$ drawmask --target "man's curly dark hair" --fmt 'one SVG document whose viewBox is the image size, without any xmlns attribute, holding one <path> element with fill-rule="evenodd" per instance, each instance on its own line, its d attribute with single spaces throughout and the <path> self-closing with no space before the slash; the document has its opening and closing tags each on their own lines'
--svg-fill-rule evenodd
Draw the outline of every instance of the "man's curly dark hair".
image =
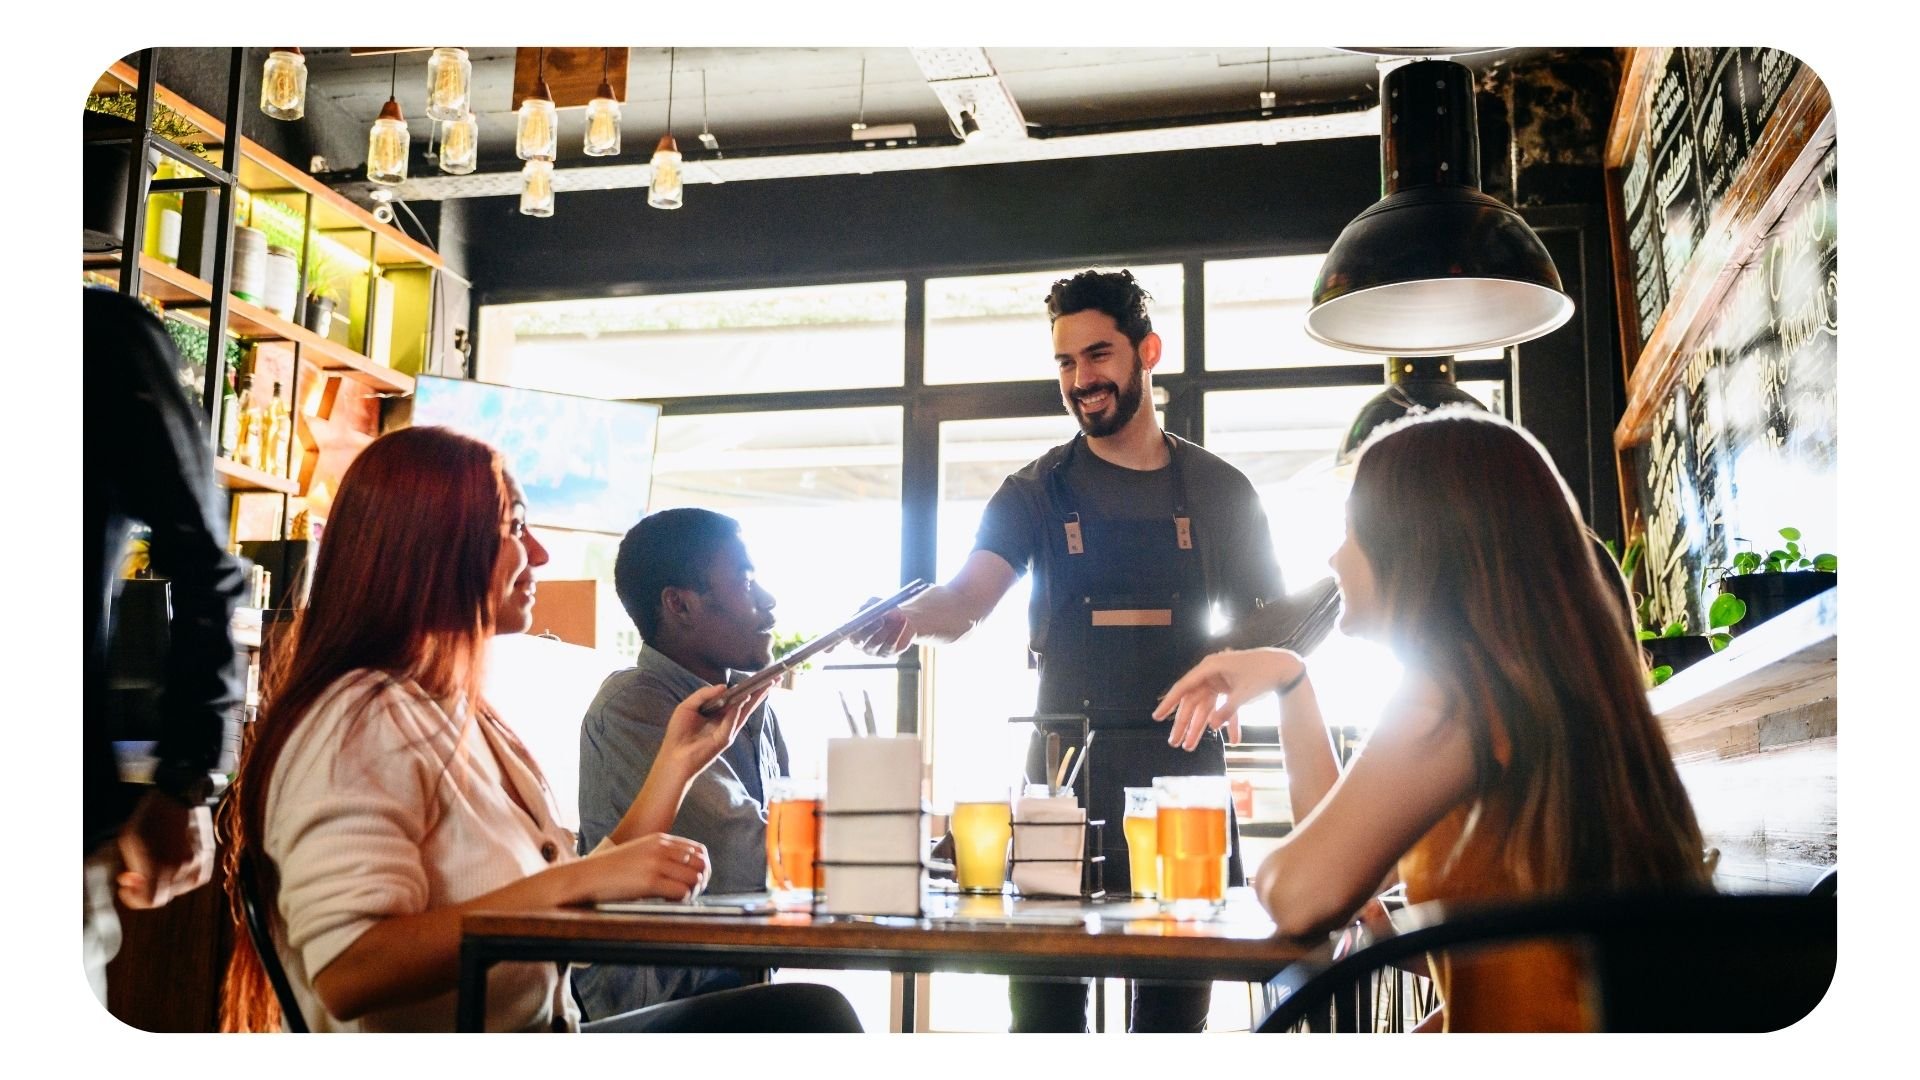
<svg viewBox="0 0 1920 1080">
<path fill-rule="evenodd" d="M 1136 348 L 1152 328 L 1146 305 L 1152 298 L 1128 270 L 1108 271 L 1090 269 L 1053 282 L 1046 303 L 1050 324 L 1062 316 L 1089 310 L 1097 310 L 1113 318 L 1118 328 Z"/>
</svg>

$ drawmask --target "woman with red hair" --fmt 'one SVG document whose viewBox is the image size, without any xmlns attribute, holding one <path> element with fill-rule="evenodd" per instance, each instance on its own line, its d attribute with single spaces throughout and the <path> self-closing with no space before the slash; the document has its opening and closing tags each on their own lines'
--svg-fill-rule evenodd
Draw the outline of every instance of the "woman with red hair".
<svg viewBox="0 0 1920 1080">
<path fill-rule="evenodd" d="M 1708 889 L 1701 833 L 1648 700 L 1618 570 L 1600 554 L 1567 487 L 1542 447 L 1521 428 L 1486 412 L 1449 407 L 1380 428 L 1362 449 L 1347 506 L 1347 537 L 1330 561 L 1342 592 L 1342 631 L 1380 641 L 1396 651 L 1407 675 L 1361 753 L 1341 771 L 1301 656 L 1278 648 L 1225 652 L 1206 658 L 1169 690 L 1154 716 L 1174 719 L 1169 741 L 1192 747 L 1206 729 L 1235 725 L 1240 705 L 1277 690 L 1295 828 L 1258 870 L 1256 893 L 1283 933 L 1327 932 L 1349 920 L 1391 879 L 1405 882 L 1408 900 L 1508 900 L 1566 894 Z M 1478 951 L 1434 966 L 1443 1008 L 1423 1026 L 1454 1030 L 1579 1030 L 1592 1026 L 1579 957 L 1568 947 L 1542 943 Z"/>
<path fill-rule="evenodd" d="M 461 915 L 470 910 L 511 911 L 642 897 L 684 898 L 704 888 L 709 868 L 704 846 L 666 833 L 690 782 L 734 739 L 759 697 L 709 720 L 697 708 L 725 688 L 697 690 L 673 714 L 660 758 L 622 821 L 596 850 L 577 859 L 573 834 L 556 823 L 552 796 L 538 765 L 480 691 L 490 638 L 531 628 L 535 571 L 548 557 L 527 526 L 524 496 L 492 447 L 443 428 L 406 428 L 376 440 L 357 457 L 339 486 L 305 610 L 300 613 L 224 807 L 229 889 L 238 915 L 240 882 L 252 885 L 307 1026 L 314 1031 L 452 1030 Z M 823 986 L 756 986 L 677 1002 L 595 1024 L 608 1030 L 860 1030 L 843 998 Z M 489 982 L 488 1030 L 570 1030 L 580 1026 L 567 977 L 551 963 L 508 963 L 495 967 Z M 228 971 L 221 1026 L 229 1031 L 279 1028 L 279 1011 L 259 960 L 241 933 Z"/>
</svg>

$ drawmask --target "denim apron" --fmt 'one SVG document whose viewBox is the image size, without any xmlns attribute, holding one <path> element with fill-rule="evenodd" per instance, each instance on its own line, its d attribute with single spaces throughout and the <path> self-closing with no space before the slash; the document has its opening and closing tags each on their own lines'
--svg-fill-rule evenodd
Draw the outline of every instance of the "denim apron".
<svg viewBox="0 0 1920 1080">
<path fill-rule="evenodd" d="M 1049 621 L 1040 666 L 1038 712 L 1085 715 L 1095 736 L 1073 789 L 1092 820 L 1105 820 L 1103 882 L 1109 894 L 1124 894 L 1130 887 L 1126 844 L 1122 828 L 1126 787 L 1150 787 L 1156 775 L 1225 775 L 1224 742 L 1217 732 L 1208 732 L 1193 752 L 1167 745 L 1170 723 L 1152 721 L 1151 712 L 1172 684 L 1210 651 L 1205 569 L 1195 523 L 1189 513 L 1177 449 L 1168 438 L 1174 497 L 1171 513 L 1142 520 L 1103 519 L 1076 503 L 1062 472 L 1084 448 L 1078 437 L 1045 480 L 1049 515 L 1043 529 L 1050 548 Z M 1027 776 L 1037 779 L 1045 768 L 1045 730 L 1036 730 L 1028 751 Z M 1230 815 L 1229 883 L 1244 883 L 1237 832 Z M 1079 742 L 1079 732 L 1061 731 L 1065 746 Z"/>
</svg>

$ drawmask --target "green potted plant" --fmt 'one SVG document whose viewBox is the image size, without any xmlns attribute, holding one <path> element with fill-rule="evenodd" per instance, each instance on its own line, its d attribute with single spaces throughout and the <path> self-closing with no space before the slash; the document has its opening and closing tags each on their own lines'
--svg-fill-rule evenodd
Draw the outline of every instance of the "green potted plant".
<svg viewBox="0 0 1920 1080">
<path fill-rule="evenodd" d="M 811 639 L 810 635 L 798 632 L 786 634 L 775 632 L 772 636 L 771 654 L 774 662 L 778 662 L 794 651 L 802 647 Z M 784 689 L 793 689 L 798 672 L 812 669 L 812 661 L 805 661 L 796 669 L 785 674 L 779 684 Z"/>
<path fill-rule="evenodd" d="M 307 277 L 308 290 L 302 324 L 320 337 L 327 337 L 331 328 L 332 319 L 339 300 L 338 269 L 326 257 L 315 252 L 310 256 Z"/>
<path fill-rule="evenodd" d="M 1715 620 L 1717 625 L 1727 626 L 1733 635 L 1765 621 L 1837 585 L 1837 556 L 1831 553 L 1814 554 L 1801 548 L 1802 533 L 1796 527 L 1780 528 L 1781 546 L 1763 553 L 1754 549 L 1751 541 L 1741 537 L 1733 538 L 1747 547 L 1733 555 L 1730 565 L 1717 568 L 1719 594 L 1713 607 L 1729 615 L 1738 607 L 1738 614 L 1725 623 Z"/>
<path fill-rule="evenodd" d="M 1652 611 L 1652 597 L 1633 591 L 1632 580 L 1644 553 L 1644 539 L 1636 534 L 1621 552 L 1611 540 L 1603 543 L 1613 558 L 1633 603 L 1633 615 L 1636 637 L 1648 666 L 1648 686 L 1659 686 L 1675 673 L 1711 655 L 1715 648 L 1705 636 L 1687 634 L 1686 616 L 1662 624 Z"/>
</svg>

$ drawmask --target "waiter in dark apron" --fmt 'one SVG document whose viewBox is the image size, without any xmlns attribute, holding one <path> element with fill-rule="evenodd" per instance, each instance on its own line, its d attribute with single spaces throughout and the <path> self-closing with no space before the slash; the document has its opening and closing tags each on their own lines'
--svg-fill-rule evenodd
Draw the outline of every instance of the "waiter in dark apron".
<svg viewBox="0 0 1920 1080">
<path fill-rule="evenodd" d="M 1168 727 L 1150 720 L 1161 695 L 1199 659 L 1229 643 L 1211 630 L 1240 621 L 1283 592 L 1264 513 L 1247 477 L 1206 450 L 1162 431 L 1151 405 L 1151 372 L 1161 358 L 1161 340 L 1151 329 L 1146 293 L 1128 272 L 1087 271 L 1055 283 L 1047 299 L 1063 401 L 1083 432 L 1008 476 L 987 506 L 970 559 L 953 579 L 921 595 L 859 641 L 869 652 L 891 656 L 914 642 L 954 642 L 992 611 L 1022 573 L 1032 569 L 1031 646 L 1040 663 L 1039 714 L 1084 716 L 1095 735 L 1075 789 L 1091 818 L 1106 820 L 1104 881 L 1110 894 L 1130 889 L 1122 822 L 1125 786 L 1149 786 L 1157 775 L 1224 775 L 1224 747 L 1218 732 L 1209 732 L 1195 752 L 1168 746 Z M 1014 1031 L 1086 1030 L 1086 981 L 1012 979 Z M 1210 997 L 1209 984 L 1140 982 L 1135 988 L 1132 1031 L 1202 1031 Z M 1027 775 L 1038 781 L 1043 770 L 1044 729 L 1030 748 Z M 1229 882 L 1244 883 L 1236 829 L 1231 840 Z"/>
</svg>

